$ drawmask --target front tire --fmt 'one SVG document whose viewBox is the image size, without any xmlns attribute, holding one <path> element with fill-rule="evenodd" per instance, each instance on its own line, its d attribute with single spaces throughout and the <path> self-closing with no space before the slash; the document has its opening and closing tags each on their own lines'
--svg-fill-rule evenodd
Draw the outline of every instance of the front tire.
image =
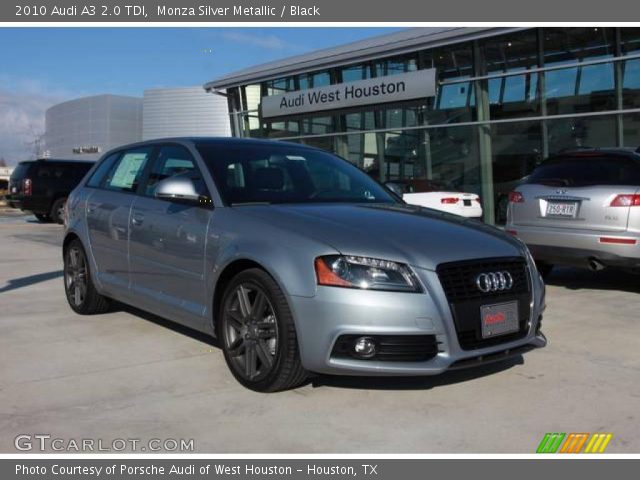
<svg viewBox="0 0 640 480">
<path fill-rule="evenodd" d="M 301 385 L 308 376 L 301 363 L 296 332 L 292 315 L 283 292 L 270 275 L 259 269 L 251 269 L 242 272 L 232 279 L 225 291 L 221 304 L 219 332 L 226 362 L 234 377 L 244 386 L 257 392 L 274 392 L 294 388 Z"/>
<path fill-rule="evenodd" d="M 73 239 L 64 252 L 64 284 L 66 297 L 71 308 L 77 313 L 85 315 L 103 313 L 107 311 L 109 307 L 109 300 L 97 292 L 92 280 L 89 268 L 89 264 L 82 243 L 77 239 Z"/>
</svg>

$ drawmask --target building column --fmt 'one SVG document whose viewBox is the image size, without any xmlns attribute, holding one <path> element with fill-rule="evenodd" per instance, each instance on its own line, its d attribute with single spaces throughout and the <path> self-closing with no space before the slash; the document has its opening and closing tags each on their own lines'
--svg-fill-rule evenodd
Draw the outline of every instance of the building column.
<svg viewBox="0 0 640 480">
<path fill-rule="evenodd" d="M 540 110 L 541 116 L 546 117 L 547 115 L 547 106 L 545 93 L 546 91 L 545 72 L 538 72 L 538 89 L 540 105 Z M 542 159 L 546 159 L 549 155 L 548 127 L 546 120 L 542 120 L 541 125 L 542 155 Z M 538 60 L 538 67 L 544 67 L 544 33 L 542 28 L 537 28 Z"/>
<path fill-rule="evenodd" d="M 624 107 L 623 102 L 623 61 L 617 61 L 613 62 L 614 68 L 615 93 L 616 97 L 616 108 L 621 111 Z M 623 118 L 622 114 L 616 114 L 616 146 L 621 147 L 625 145 L 624 140 L 624 133 Z M 618 57 L 622 56 L 622 41 L 620 28 L 615 28 L 615 56 Z"/>
<path fill-rule="evenodd" d="M 493 179 L 492 151 L 491 138 L 491 126 L 488 124 L 480 124 L 478 127 L 478 140 L 480 167 L 481 189 L 481 196 L 483 204 L 483 218 L 486 223 L 491 224 L 495 224 L 495 215 Z M 476 98 L 477 114 L 477 122 L 483 122 L 489 120 L 490 116 L 488 88 L 488 80 L 480 80 L 475 82 L 474 89 Z M 485 70 L 479 45 L 476 40 L 473 47 L 474 51 L 474 68 L 476 76 L 485 75 Z"/>
</svg>

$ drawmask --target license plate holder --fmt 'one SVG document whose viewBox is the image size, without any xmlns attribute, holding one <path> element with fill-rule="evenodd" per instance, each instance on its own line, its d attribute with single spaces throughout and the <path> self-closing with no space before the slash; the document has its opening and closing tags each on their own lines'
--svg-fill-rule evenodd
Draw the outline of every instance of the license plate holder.
<svg viewBox="0 0 640 480">
<path fill-rule="evenodd" d="M 480 307 L 482 338 L 484 339 L 516 332 L 519 330 L 519 318 L 518 300 L 496 304 L 484 305 Z"/>
<path fill-rule="evenodd" d="M 573 218 L 576 216 L 577 208 L 577 202 L 547 202 L 546 214 L 547 216 L 560 217 L 566 217 Z"/>
</svg>

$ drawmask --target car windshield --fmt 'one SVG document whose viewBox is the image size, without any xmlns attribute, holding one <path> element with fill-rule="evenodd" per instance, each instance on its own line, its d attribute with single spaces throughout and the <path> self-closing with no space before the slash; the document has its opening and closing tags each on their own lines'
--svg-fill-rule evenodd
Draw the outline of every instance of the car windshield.
<svg viewBox="0 0 640 480">
<path fill-rule="evenodd" d="M 355 203 L 399 203 L 385 189 L 360 170 L 346 161 L 325 152 L 275 142 L 271 145 L 260 144 L 250 145 L 199 144 L 197 148 L 208 167 L 224 202 L 228 205 L 235 205 L 259 203 L 311 203 L 332 202 Z"/>
<path fill-rule="evenodd" d="M 558 157 L 550 159 L 536 168 L 532 174 L 526 178 L 525 183 L 532 184 L 541 184 L 553 186 L 583 186 L 606 185 L 640 185 L 640 168 L 638 163 L 629 159 L 612 156 L 569 156 L 567 157 Z"/>
</svg>

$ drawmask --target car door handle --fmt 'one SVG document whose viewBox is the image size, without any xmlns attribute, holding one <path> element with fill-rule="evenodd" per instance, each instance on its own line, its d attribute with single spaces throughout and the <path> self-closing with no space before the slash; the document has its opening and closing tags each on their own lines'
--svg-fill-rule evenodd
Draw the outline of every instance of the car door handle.
<svg viewBox="0 0 640 480">
<path fill-rule="evenodd" d="M 132 225 L 136 226 L 140 226 L 143 224 L 144 216 L 140 214 L 134 214 L 132 217 Z"/>
<path fill-rule="evenodd" d="M 97 206 L 96 204 L 88 203 L 87 205 L 86 212 L 87 214 L 91 214 L 92 213 L 96 210 Z"/>
</svg>

